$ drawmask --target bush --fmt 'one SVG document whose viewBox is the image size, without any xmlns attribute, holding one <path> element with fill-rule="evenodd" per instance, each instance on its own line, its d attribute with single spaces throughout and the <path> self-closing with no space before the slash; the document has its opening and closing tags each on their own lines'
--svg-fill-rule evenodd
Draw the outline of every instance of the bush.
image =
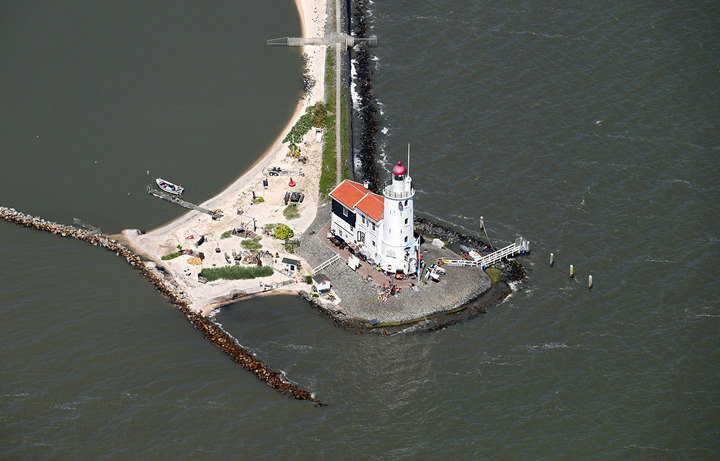
<svg viewBox="0 0 720 461">
<path fill-rule="evenodd" d="M 161 257 L 162 260 L 170 260 L 180 256 L 184 253 L 182 251 L 182 247 L 179 243 L 177 246 L 178 251 L 173 253 L 168 254 Z"/>
<path fill-rule="evenodd" d="M 300 217 L 301 216 L 296 206 L 290 205 L 288 205 L 283 211 L 283 213 L 284 217 L 288 220 L 296 219 Z"/>
<path fill-rule="evenodd" d="M 307 275 L 309 276 L 305 276 L 305 283 L 310 284 L 312 284 L 313 280 L 311 276 Z"/>
<path fill-rule="evenodd" d="M 251 239 L 246 239 L 241 241 L 241 246 L 246 249 L 257 249 L 262 248 L 262 245 L 258 242 L 260 241 L 262 237 L 258 236 Z"/>
<path fill-rule="evenodd" d="M 312 125 L 312 111 L 315 106 L 310 106 L 306 109 L 306 113 L 302 115 L 284 139 L 283 138 L 283 143 L 290 142 L 294 140 L 295 144 L 301 142 L 302 138 L 310 129 Z"/>
<path fill-rule="evenodd" d="M 163 260 L 171 260 L 178 257 L 182 255 L 183 253 L 182 251 L 178 251 L 178 252 L 171 253 L 163 256 L 160 258 Z"/>
<path fill-rule="evenodd" d="M 228 230 L 228 231 L 223 232 L 220 237 L 221 239 L 225 239 L 230 237 L 232 233 L 232 230 Z"/>
<path fill-rule="evenodd" d="M 237 266 L 224 266 L 226 267 L 214 268 L 206 268 L 201 271 L 200 275 L 204 277 L 209 281 L 212 281 L 220 279 L 237 280 L 242 279 L 251 279 L 270 276 L 274 272 L 272 268 L 268 266 L 253 266 L 249 267 Z"/>
<path fill-rule="evenodd" d="M 293 237 L 294 233 L 290 227 L 285 224 L 280 224 L 274 229 L 274 234 L 276 238 L 282 240 L 286 240 Z"/>
</svg>

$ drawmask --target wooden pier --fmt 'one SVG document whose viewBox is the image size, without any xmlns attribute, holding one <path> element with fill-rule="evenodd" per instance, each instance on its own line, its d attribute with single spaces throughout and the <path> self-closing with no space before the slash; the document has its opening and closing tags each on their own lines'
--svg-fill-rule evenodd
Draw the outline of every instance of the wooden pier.
<svg viewBox="0 0 720 461">
<path fill-rule="evenodd" d="M 176 204 L 185 208 L 197 211 L 211 215 L 213 219 L 217 219 L 221 214 L 216 211 L 201 207 L 178 197 L 158 190 L 149 185 L 147 187 L 147 193 L 154 196 Z"/>
<path fill-rule="evenodd" d="M 285 37 L 267 40 L 267 44 L 273 46 L 289 46 L 293 47 L 308 46 L 330 46 L 338 44 L 349 47 L 353 47 L 359 44 L 364 44 L 368 46 L 377 46 L 377 36 L 365 37 L 355 37 L 339 32 L 335 32 L 322 37 Z"/>
</svg>

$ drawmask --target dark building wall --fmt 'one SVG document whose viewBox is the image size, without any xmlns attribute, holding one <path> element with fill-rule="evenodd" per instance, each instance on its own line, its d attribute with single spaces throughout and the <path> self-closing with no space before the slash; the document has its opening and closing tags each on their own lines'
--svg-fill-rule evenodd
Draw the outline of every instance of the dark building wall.
<svg viewBox="0 0 720 461">
<path fill-rule="evenodd" d="M 334 199 L 332 201 L 332 213 L 336 215 L 341 219 L 349 224 L 353 228 L 355 228 L 356 218 L 356 214 L 352 211 L 348 209 L 348 216 L 344 216 L 343 211 L 345 208 L 341 203 Z"/>
</svg>

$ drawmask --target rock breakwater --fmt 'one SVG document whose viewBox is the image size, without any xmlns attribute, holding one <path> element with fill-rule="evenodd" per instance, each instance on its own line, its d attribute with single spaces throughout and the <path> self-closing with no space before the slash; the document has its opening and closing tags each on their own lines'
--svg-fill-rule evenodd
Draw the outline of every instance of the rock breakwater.
<svg viewBox="0 0 720 461">
<path fill-rule="evenodd" d="M 208 339 L 219 348 L 247 370 L 255 374 L 257 378 L 273 388 L 284 394 L 288 394 L 299 400 L 308 400 L 318 404 L 322 404 L 314 395 L 283 379 L 278 372 L 272 370 L 242 347 L 226 332 L 219 326 L 203 315 L 190 309 L 189 304 L 183 294 L 179 292 L 156 271 L 152 269 L 143 261 L 141 257 L 123 245 L 112 239 L 72 226 L 57 223 L 23 213 L 9 207 L 0 207 L 0 218 L 17 225 L 48 232 L 54 235 L 78 239 L 113 252 L 124 259 L 154 285 L 156 289 L 169 298 L 174 306 L 183 312 L 188 321 Z"/>
<path fill-rule="evenodd" d="M 379 172 L 377 164 L 377 149 L 376 136 L 380 126 L 377 118 L 379 110 L 372 86 L 373 65 L 368 47 L 358 46 L 353 51 L 356 75 L 355 79 L 356 89 L 359 99 L 358 117 L 360 121 L 359 132 L 360 141 L 358 157 L 360 161 L 360 169 L 363 180 L 369 183 L 369 189 L 379 194 L 380 188 Z M 352 14 L 352 36 L 367 37 L 368 28 L 366 23 L 367 7 L 365 0 L 358 0 L 355 4 Z"/>
</svg>

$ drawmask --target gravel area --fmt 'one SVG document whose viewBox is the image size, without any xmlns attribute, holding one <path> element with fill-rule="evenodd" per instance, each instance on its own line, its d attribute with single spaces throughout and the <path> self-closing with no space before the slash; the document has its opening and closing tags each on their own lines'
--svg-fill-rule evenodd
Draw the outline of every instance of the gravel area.
<svg viewBox="0 0 720 461">
<path fill-rule="evenodd" d="M 489 290 L 492 285 L 490 278 L 480 269 L 475 267 L 446 267 L 447 273 L 437 282 L 420 283 L 415 279 L 418 290 L 406 289 L 394 296 L 388 296 L 386 302 L 378 299 L 380 287 L 361 278 L 360 274 L 352 270 L 341 260 L 321 271 L 331 279 L 333 290 L 340 299 L 340 310 L 346 314 L 333 314 L 340 320 L 369 320 L 376 319 L 380 322 L 397 322 L 420 318 L 439 312 L 451 310 L 461 306 Z M 330 205 L 326 203 L 320 206 L 316 218 L 302 237 L 302 242 L 296 253 L 302 257 L 313 267 L 332 257 L 335 253 L 320 240 L 327 237 L 320 231 L 330 219 Z M 427 243 L 421 247 L 425 260 L 430 263 L 441 257 L 457 259 L 462 258 L 448 249 L 439 250 Z"/>
</svg>

